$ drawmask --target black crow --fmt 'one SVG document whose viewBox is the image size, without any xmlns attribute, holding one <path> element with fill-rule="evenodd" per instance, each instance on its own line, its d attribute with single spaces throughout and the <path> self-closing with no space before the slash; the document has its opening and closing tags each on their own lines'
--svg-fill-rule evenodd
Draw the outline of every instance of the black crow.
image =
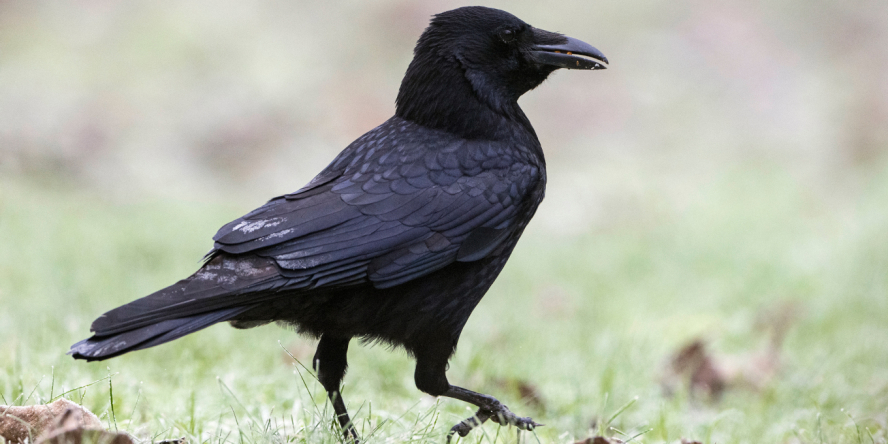
<svg viewBox="0 0 888 444">
<path fill-rule="evenodd" d="M 351 337 L 402 347 L 416 359 L 415 384 L 423 393 L 460 399 L 479 407 L 476 415 L 454 426 L 451 432 L 463 436 L 486 419 L 528 430 L 540 424 L 517 416 L 495 398 L 449 384 L 445 372 L 467 319 L 504 266 L 517 241 L 543 198 L 546 179 L 544 155 L 534 130 L 516 100 L 540 84 L 556 69 L 602 69 L 607 60 L 598 50 L 581 41 L 533 27 L 504 11 L 481 7 L 464 7 L 436 15 L 419 39 L 396 100 L 396 115 L 350 144 L 321 173 L 296 192 L 278 197 L 220 229 L 204 265 L 195 274 L 155 293 L 105 313 L 91 324 L 92 337 L 72 345 L 70 352 L 76 359 L 99 360 L 158 345 L 226 320 L 239 329 L 277 321 L 320 339 L 313 363 L 345 434 L 358 440 L 339 390 L 347 368 L 346 353 Z"/>
</svg>

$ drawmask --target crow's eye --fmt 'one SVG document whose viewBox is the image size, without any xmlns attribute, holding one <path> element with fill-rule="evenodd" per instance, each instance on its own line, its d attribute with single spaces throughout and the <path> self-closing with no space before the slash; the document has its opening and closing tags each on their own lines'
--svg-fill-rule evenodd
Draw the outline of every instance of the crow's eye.
<svg viewBox="0 0 888 444">
<path fill-rule="evenodd" d="M 515 40 L 515 31 L 511 29 L 504 29 L 499 32 L 499 35 L 502 41 L 506 43 L 509 43 Z"/>
</svg>

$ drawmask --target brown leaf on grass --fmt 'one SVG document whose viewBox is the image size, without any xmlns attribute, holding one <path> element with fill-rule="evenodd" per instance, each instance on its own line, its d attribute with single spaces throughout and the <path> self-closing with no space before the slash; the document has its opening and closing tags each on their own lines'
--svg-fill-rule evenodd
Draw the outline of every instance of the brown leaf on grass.
<svg viewBox="0 0 888 444">
<path fill-rule="evenodd" d="M 520 397 L 520 399 L 529 405 L 543 411 L 545 407 L 543 399 L 539 392 L 538 388 L 533 384 L 524 380 L 517 380 L 517 387 Z"/>
<path fill-rule="evenodd" d="M 52 428 L 44 431 L 37 439 L 35 444 L 80 444 L 84 442 L 94 444 L 134 444 L 134 440 L 128 433 L 118 433 L 102 430 L 100 423 L 85 422 L 83 414 L 85 412 L 95 418 L 93 414 L 84 408 L 76 408 L 68 407 L 62 414 L 56 417 Z"/>
<path fill-rule="evenodd" d="M 134 441 L 128 434 L 111 432 L 102 430 L 77 428 L 70 430 L 62 430 L 55 432 L 48 436 L 37 440 L 34 444 L 81 444 L 85 443 L 92 444 L 134 444 Z"/>
<path fill-rule="evenodd" d="M 681 438 L 681 444 L 703 444 L 699 441 L 695 440 L 690 440 L 685 438 Z"/>
<path fill-rule="evenodd" d="M 784 302 L 775 306 L 769 307 L 760 312 L 754 326 L 755 330 L 769 335 L 768 342 L 764 347 L 748 353 L 715 355 L 708 351 L 704 340 L 700 338 L 692 340 L 672 355 L 660 383 L 667 393 L 674 393 L 678 386 L 685 385 L 693 397 L 702 395 L 716 401 L 727 388 L 745 388 L 760 391 L 778 374 L 781 363 L 781 346 L 789 328 L 800 313 L 798 303 Z"/>
<path fill-rule="evenodd" d="M 71 401 L 64 399 L 60 399 L 52 403 L 44 405 L 22 406 L 0 406 L 0 435 L 11 443 L 21 443 L 27 440 L 34 442 L 39 436 L 44 435 L 63 425 L 62 423 L 88 429 L 103 429 L 98 417 L 85 408 Z"/>
<path fill-rule="evenodd" d="M 692 341 L 677 351 L 671 359 L 667 374 L 661 382 L 670 394 L 675 391 L 675 386 L 681 383 L 686 383 L 692 395 L 703 395 L 716 399 L 720 397 L 726 386 L 726 379 L 723 371 L 719 368 L 714 360 L 707 351 L 704 343 L 700 338 Z"/>
<path fill-rule="evenodd" d="M 584 440 L 578 441 L 572 444 L 620 444 L 624 442 L 616 438 L 610 438 L 610 439 L 600 436 L 593 437 L 589 437 Z"/>
</svg>

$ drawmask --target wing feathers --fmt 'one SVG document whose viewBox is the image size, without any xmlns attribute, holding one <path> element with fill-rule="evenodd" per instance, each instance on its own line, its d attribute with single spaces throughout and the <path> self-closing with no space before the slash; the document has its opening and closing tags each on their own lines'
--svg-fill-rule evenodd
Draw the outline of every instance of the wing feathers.
<svg viewBox="0 0 888 444">
<path fill-rule="evenodd" d="M 282 289 L 309 288 L 371 281 L 379 288 L 395 285 L 431 272 L 456 261 L 478 260 L 493 252 L 516 227 L 517 205 L 537 182 L 533 176 L 536 169 L 527 169 L 506 153 L 510 151 L 494 142 L 456 140 L 444 143 L 411 145 L 386 139 L 393 129 L 380 127 L 357 141 L 308 186 L 299 192 L 272 200 L 259 209 L 225 226 L 215 237 L 217 250 L 233 254 L 253 253 L 274 261 L 281 275 L 297 280 L 282 284 Z M 195 293 L 200 285 L 211 285 L 204 282 L 191 284 Z M 215 287 L 209 286 L 201 291 L 213 292 Z M 220 289 L 225 289 L 225 283 L 217 283 Z"/>
</svg>

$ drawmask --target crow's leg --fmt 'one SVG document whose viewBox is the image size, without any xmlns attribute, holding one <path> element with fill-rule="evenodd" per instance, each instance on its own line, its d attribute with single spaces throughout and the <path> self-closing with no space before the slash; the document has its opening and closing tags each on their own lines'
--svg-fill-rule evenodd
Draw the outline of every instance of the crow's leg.
<svg viewBox="0 0 888 444">
<path fill-rule="evenodd" d="M 480 425 L 488 419 L 501 425 L 512 425 L 521 430 L 532 430 L 536 427 L 544 425 L 535 422 L 530 417 L 519 417 L 509 410 L 507 406 L 491 396 L 479 393 L 456 386 L 451 386 L 442 396 L 449 397 L 476 405 L 480 408 L 473 417 L 468 418 L 454 426 L 448 435 L 448 441 L 454 433 L 465 436 L 474 428 Z"/>
<path fill-rule="evenodd" d="M 347 369 L 347 351 L 350 337 L 340 337 L 324 334 L 320 340 L 313 361 L 313 367 L 317 373 L 317 377 L 325 389 L 332 404 L 334 411 L 345 437 L 357 443 L 359 439 L 358 435 L 350 419 L 340 391 L 340 386 Z"/>
<path fill-rule="evenodd" d="M 473 404 L 479 408 L 475 415 L 462 421 L 451 428 L 447 438 L 448 443 L 454 433 L 463 437 L 467 435 L 472 429 L 479 426 L 489 419 L 501 425 L 513 425 L 522 430 L 532 430 L 536 427 L 541 425 L 526 417 L 519 417 L 513 413 L 503 404 L 491 396 L 479 393 L 456 386 L 450 385 L 446 377 L 447 361 L 439 359 L 425 359 L 421 356 L 417 356 L 417 365 L 415 375 L 415 382 L 419 389 L 434 396 L 445 396 Z"/>
</svg>

